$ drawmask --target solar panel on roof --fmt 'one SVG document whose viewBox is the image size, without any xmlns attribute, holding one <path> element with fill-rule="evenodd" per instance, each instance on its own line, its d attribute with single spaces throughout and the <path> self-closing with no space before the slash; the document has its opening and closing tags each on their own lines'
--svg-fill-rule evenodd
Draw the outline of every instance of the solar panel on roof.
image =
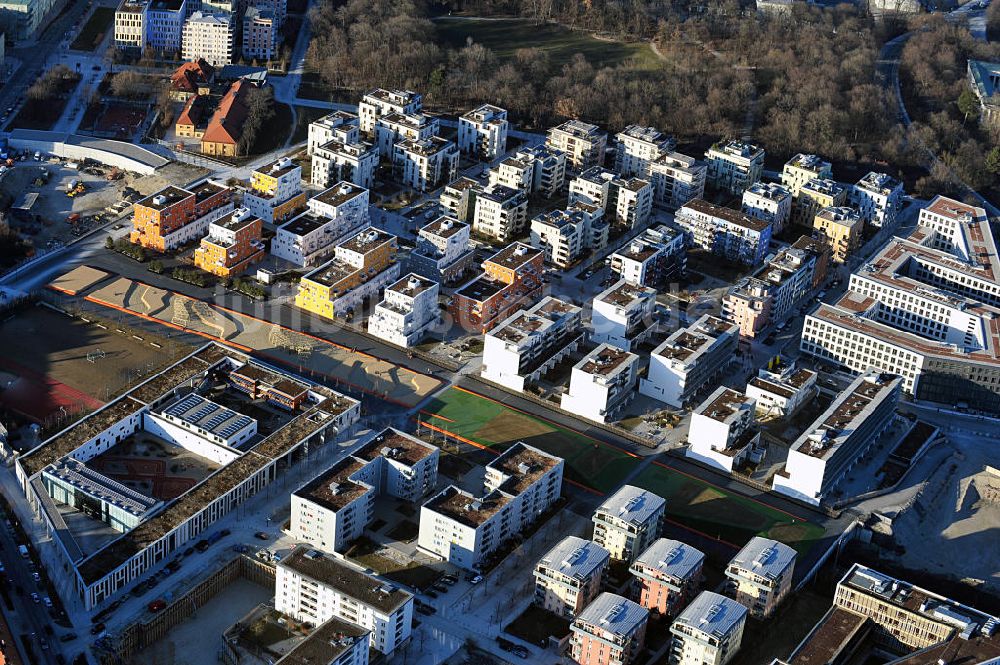
<svg viewBox="0 0 1000 665">
<path fill-rule="evenodd" d="M 230 414 L 226 412 L 221 412 L 223 413 L 218 413 L 208 420 L 204 425 L 205 429 L 211 430 L 220 425 L 224 422 L 230 419 Z"/>
</svg>

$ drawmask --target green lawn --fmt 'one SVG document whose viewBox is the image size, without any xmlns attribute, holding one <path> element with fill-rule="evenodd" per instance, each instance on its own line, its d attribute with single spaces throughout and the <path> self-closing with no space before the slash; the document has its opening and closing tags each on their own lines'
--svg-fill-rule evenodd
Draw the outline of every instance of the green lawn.
<svg viewBox="0 0 1000 665">
<path fill-rule="evenodd" d="M 106 34 L 112 28 L 116 9 L 112 7 L 97 7 L 70 46 L 73 50 L 93 51 L 98 47 Z"/>
<path fill-rule="evenodd" d="M 548 53 L 554 65 L 558 68 L 570 61 L 576 53 L 581 53 L 595 67 L 613 67 L 635 58 L 642 69 L 652 69 L 660 66 L 660 62 L 648 44 L 644 42 L 625 43 L 617 41 L 597 39 L 585 31 L 576 31 L 554 24 L 540 24 L 524 19 L 488 19 L 449 17 L 434 18 L 439 42 L 454 48 L 463 48 L 469 38 L 493 51 L 503 60 L 511 59 L 517 49 L 524 48 L 537 48 Z"/>
<path fill-rule="evenodd" d="M 639 462 L 638 458 L 569 429 L 564 428 L 488 399 L 457 388 L 451 388 L 430 403 L 423 416 L 424 420 L 434 426 L 484 446 L 501 451 L 520 440 L 566 461 L 565 478 L 606 494 L 619 486 Z"/>
<path fill-rule="evenodd" d="M 632 480 L 632 484 L 652 491 L 666 500 L 666 518 L 684 526 L 741 548 L 754 535 L 769 537 L 790 545 L 803 555 L 824 533 L 822 527 L 746 497 L 730 493 L 716 486 L 686 475 L 678 471 L 654 464 L 647 467 Z"/>
</svg>

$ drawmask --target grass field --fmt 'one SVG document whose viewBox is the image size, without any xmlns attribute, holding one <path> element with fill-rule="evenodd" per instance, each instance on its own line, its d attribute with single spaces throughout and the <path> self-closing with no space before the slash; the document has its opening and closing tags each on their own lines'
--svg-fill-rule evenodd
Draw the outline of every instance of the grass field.
<svg viewBox="0 0 1000 665">
<path fill-rule="evenodd" d="M 490 19 L 447 17 L 441 17 L 434 20 L 437 29 L 438 41 L 454 48 L 465 47 L 469 38 L 495 52 L 501 60 L 510 60 L 519 48 L 537 48 L 547 53 L 556 67 L 560 67 L 570 61 L 579 52 L 595 67 L 613 67 L 635 58 L 641 69 L 653 69 L 661 64 L 649 45 L 643 42 L 628 43 L 598 39 L 583 31 L 576 31 L 554 24 L 538 24 L 524 19 Z"/>
<path fill-rule="evenodd" d="M 106 34 L 112 28 L 116 9 L 112 7 L 97 7 L 69 47 L 74 50 L 93 51 L 98 47 Z"/>
<path fill-rule="evenodd" d="M 423 417 L 425 422 L 483 446 L 501 451 L 520 440 L 566 460 L 566 479 L 604 493 L 614 490 L 639 463 L 639 459 L 626 452 L 619 450 L 578 433 L 457 388 L 451 388 L 428 405 Z"/>
<path fill-rule="evenodd" d="M 825 533 L 820 526 L 749 498 L 729 493 L 720 488 L 661 465 L 654 464 L 641 471 L 631 482 L 635 485 L 649 490 L 666 499 L 666 517 L 677 524 L 741 548 L 754 535 L 766 536 L 788 544 L 803 554 Z"/>
</svg>

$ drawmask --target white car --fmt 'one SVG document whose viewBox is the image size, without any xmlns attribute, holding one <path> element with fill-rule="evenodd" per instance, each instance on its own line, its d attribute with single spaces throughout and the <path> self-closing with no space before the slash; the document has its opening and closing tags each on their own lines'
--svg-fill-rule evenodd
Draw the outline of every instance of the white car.
<svg viewBox="0 0 1000 665">
<path fill-rule="evenodd" d="M 37 604 L 38 603 L 40 602 L 40 598 L 38 594 L 39 593 L 33 592 L 31 594 L 31 598 L 33 602 Z"/>
<path fill-rule="evenodd" d="M 50 597 L 46 596 L 42 598 L 44 606 L 49 609 L 53 608 L 53 603 Z"/>
</svg>

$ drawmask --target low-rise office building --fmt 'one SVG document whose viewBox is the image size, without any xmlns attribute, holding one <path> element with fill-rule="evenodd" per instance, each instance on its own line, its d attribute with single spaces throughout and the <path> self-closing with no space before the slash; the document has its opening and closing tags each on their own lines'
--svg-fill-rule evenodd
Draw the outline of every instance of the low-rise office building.
<svg viewBox="0 0 1000 665">
<path fill-rule="evenodd" d="M 687 262 L 686 241 L 683 233 L 671 227 L 661 224 L 649 228 L 615 252 L 609 258 L 611 271 L 630 284 L 659 288 L 681 279 L 686 273 Z"/>
<path fill-rule="evenodd" d="M 625 485 L 600 505 L 593 514 L 594 532 L 593 541 L 608 550 L 613 560 L 630 563 L 646 550 L 659 538 L 665 510 L 665 499 L 649 491 L 629 485 Z"/>
<path fill-rule="evenodd" d="M 490 104 L 485 104 L 460 116 L 458 123 L 458 146 L 461 152 L 488 162 L 501 157 L 506 151 L 507 137 L 509 126 L 506 110 Z"/>
<path fill-rule="evenodd" d="M 668 209 L 676 209 L 695 199 L 703 199 L 708 166 L 692 157 L 675 152 L 670 152 L 661 155 L 649 165 L 648 178 L 653 189 L 653 201 L 655 206 Z"/>
<path fill-rule="evenodd" d="M 595 599 L 600 592 L 604 573 L 610 561 L 609 552 L 594 542 L 568 535 L 542 557 L 536 565 L 533 573 L 535 581 L 534 604 L 562 617 L 573 618 Z"/>
<path fill-rule="evenodd" d="M 677 330 L 665 339 L 651 354 L 647 376 L 641 380 L 639 388 L 640 393 L 680 409 L 688 404 L 708 382 L 723 373 L 734 360 L 739 338 L 739 327 L 714 316 L 704 315 L 688 327 Z"/>
<path fill-rule="evenodd" d="M 612 593 L 604 592 L 593 601 L 571 623 L 570 653 L 574 661 L 580 665 L 601 665 L 613 663 L 631 665 L 643 650 L 649 611 L 632 601 Z"/>
<path fill-rule="evenodd" d="M 630 565 L 633 599 L 642 606 L 662 617 L 675 617 L 694 595 L 701 582 L 705 557 L 702 552 L 680 541 L 660 537 L 641 553 Z"/>
<path fill-rule="evenodd" d="M 270 245 L 271 254 L 301 267 L 312 267 L 325 260 L 333 253 L 335 246 L 349 234 L 369 225 L 369 197 L 368 190 L 348 182 L 341 182 L 307 201 L 308 210 L 291 219 L 278 227 Z"/>
<path fill-rule="evenodd" d="M 269 224 L 282 223 L 304 208 L 307 198 L 301 184 L 301 166 L 289 158 L 282 158 L 251 172 L 250 188 L 244 193 L 243 204 L 253 214 Z"/>
<path fill-rule="evenodd" d="M 693 200 L 678 210 L 675 217 L 675 222 L 686 234 L 689 244 L 728 260 L 751 266 L 760 265 L 767 253 L 772 234 L 772 227 L 769 222 L 751 217 L 741 212 L 699 200 Z"/>
<path fill-rule="evenodd" d="M 481 373 L 483 377 L 517 391 L 523 391 L 526 386 L 538 380 L 570 354 L 577 350 L 585 336 L 581 320 L 581 308 L 570 303 L 548 296 L 528 309 L 522 309 L 485 334 Z"/>
<path fill-rule="evenodd" d="M 569 169 L 576 173 L 580 173 L 594 166 L 602 166 L 604 162 L 604 155 L 607 144 L 607 133 L 598 126 L 578 120 L 569 120 L 551 129 L 547 132 L 546 146 L 551 149 L 560 151 L 566 155 L 566 162 Z"/>
<path fill-rule="evenodd" d="M 837 263 L 845 263 L 853 252 L 860 247 L 863 241 L 864 222 L 856 210 L 848 207 L 825 207 L 816 214 L 814 221 L 814 228 L 821 233 L 824 241 L 831 246 L 831 259 Z"/>
<path fill-rule="evenodd" d="M 706 152 L 707 170 L 707 183 L 716 189 L 728 191 L 735 195 L 740 195 L 754 183 L 760 181 L 766 154 L 762 148 L 744 141 L 730 140 L 715 144 Z"/>
<path fill-rule="evenodd" d="M 609 344 L 627 351 L 632 350 L 656 332 L 656 326 L 653 318 L 657 292 L 654 288 L 629 283 L 624 280 L 620 280 L 596 296 L 592 300 L 591 339 L 596 344 Z"/>
<path fill-rule="evenodd" d="M 747 608 L 727 597 L 708 591 L 703 591 L 684 609 L 671 626 L 672 637 L 669 654 L 669 665 L 725 665 L 733 658 L 740 648 L 747 617 Z"/>
<path fill-rule="evenodd" d="M 776 491 L 818 505 L 823 501 L 893 420 L 901 389 L 901 377 L 873 372 L 859 377 L 816 419 L 791 446 L 784 468 L 774 476 L 773 486 Z"/>
<path fill-rule="evenodd" d="M 741 209 L 743 213 L 771 224 L 774 234 L 782 231 L 789 222 L 791 214 L 793 197 L 790 189 L 782 184 L 756 182 L 743 192 Z"/>
<path fill-rule="evenodd" d="M 374 336 L 402 347 L 410 347 L 419 344 L 435 326 L 441 325 L 441 317 L 438 301 L 439 283 L 411 272 L 393 285 L 386 287 L 382 300 L 375 308 L 368 320 L 368 332 Z"/>
<path fill-rule="evenodd" d="M 470 246 L 470 226 L 449 216 L 442 216 L 426 225 L 418 231 L 416 245 L 411 251 L 409 267 L 414 272 L 445 285 L 453 283 L 460 279 L 472 265 L 474 253 Z"/>
<path fill-rule="evenodd" d="M 225 279 L 240 275 L 251 265 L 261 260 L 265 253 L 265 247 L 262 237 L 262 220 L 245 208 L 238 208 L 222 218 L 211 223 L 208 230 L 208 235 L 202 238 L 200 245 L 194 252 L 194 263 L 195 267 Z"/>
<path fill-rule="evenodd" d="M 791 585 L 797 553 L 793 548 L 774 540 L 754 536 L 729 563 L 725 572 L 727 579 L 727 592 L 739 603 L 747 608 L 751 616 L 760 619 L 769 618 L 791 590 Z"/>
<path fill-rule="evenodd" d="M 760 433 L 756 425 L 754 399 L 724 386 L 719 386 L 709 397 L 692 412 L 685 456 L 699 461 L 718 470 L 731 474 L 745 463 L 758 449 Z"/>
<path fill-rule="evenodd" d="M 604 423 L 616 420 L 622 409 L 634 395 L 637 379 L 639 358 L 636 354 L 628 352 L 608 344 L 602 344 L 576 364 L 572 369 L 568 391 L 562 395 L 561 408 L 582 417 Z"/>
</svg>

